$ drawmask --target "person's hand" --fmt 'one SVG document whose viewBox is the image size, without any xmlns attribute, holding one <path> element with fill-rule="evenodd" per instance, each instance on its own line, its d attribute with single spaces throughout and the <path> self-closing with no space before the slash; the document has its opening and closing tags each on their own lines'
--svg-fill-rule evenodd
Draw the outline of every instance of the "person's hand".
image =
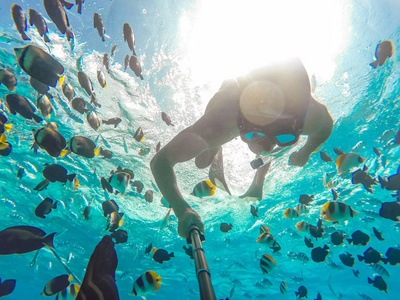
<svg viewBox="0 0 400 300">
<path fill-rule="evenodd" d="M 196 211 L 195 211 L 189 207 L 187 209 L 186 207 L 184 214 L 179 217 L 178 222 L 178 232 L 180 236 L 186 239 L 189 235 L 189 229 L 192 225 L 196 225 L 199 229 L 201 233 L 204 233 L 204 226 L 199 215 L 198 215 Z"/>
<path fill-rule="evenodd" d="M 289 165 L 297 166 L 301 167 L 305 165 L 308 161 L 309 160 L 309 156 L 305 156 L 299 151 L 292 153 L 289 159 Z"/>
</svg>

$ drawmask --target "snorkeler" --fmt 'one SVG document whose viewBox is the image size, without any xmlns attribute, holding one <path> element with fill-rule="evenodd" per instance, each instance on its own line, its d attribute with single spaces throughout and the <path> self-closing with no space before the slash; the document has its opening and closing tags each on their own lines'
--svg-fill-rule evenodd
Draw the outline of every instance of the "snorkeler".
<svg viewBox="0 0 400 300">
<path fill-rule="evenodd" d="M 204 234 L 204 226 L 199 215 L 190 206 L 183 197 L 178 188 L 173 167 L 176 163 L 188 161 L 194 157 L 197 168 L 206 168 L 210 165 L 221 146 L 239 136 L 249 146 L 250 150 L 258 155 L 266 155 L 276 147 L 287 147 L 296 143 L 301 135 L 307 135 L 308 139 L 304 146 L 298 151 L 292 153 L 289 160 L 289 165 L 304 166 L 309 159 L 311 153 L 327 140 L 333 129 L 333 120 L 326 106 L 318 102 L 311 96 L 309 79 L 306 71 L 301 61 L 297 58 L 258 69 L 251 72 L 246 76 L 224 81 L 220 89 L 209 102 L 203 116 L 196 122 L 179 133 L 155 155 L 151 162 L 152 173 L 160 190 L 173 209 L 178 219 L 178 232 L 181 237 L 188 238 L 190 225 L 196 225 Z M 251 190 L 254 184 L 262 187 L 265 176 L 269 169 L 270 163 L 258 168 L 256 176 L 250 189 L 246 194 L 251 194 Z"/>
</svg>

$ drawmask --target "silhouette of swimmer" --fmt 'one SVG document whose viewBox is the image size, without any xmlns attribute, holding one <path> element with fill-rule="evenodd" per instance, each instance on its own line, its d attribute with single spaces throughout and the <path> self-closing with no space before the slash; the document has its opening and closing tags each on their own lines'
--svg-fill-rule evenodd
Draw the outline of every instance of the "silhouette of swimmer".
<svg viewBox="0 0 400 300">
<path fill-rule="evenodd" d="M 297 58 L 278 63 L 252 71 L 248 75 L 225 81 L 218 92 L 212 97 L 207 106 L 204 115 L 196 122 L 179 133 L 155 155 L 151 162 L 152 173 L 160 190 L 173 209 L 178 219 L 178 232 L 181 237 L 187 238 L 190 226 L 194 224 L 199 227 L 200 231 L 204 232 L 204 226 L 199 215 L 190 206 L 181 194 L 177 185 L 175 173 L 173 168 L 176 163 L 187 161 L 194 158 L 197 168 L 205 168 L 211 165 L 221 146 L 239 136 L 247 143 L 251 151 L 259 155 L 263 155 L 273 151 L 276 146 L 283 148 L 295 144 L 298 140 L 300 135 L 308 135 L 307 141 L 300 150 L 292 153 L 289 160 L 289 165 L 304 166 L 309 159 L 311 153 L 327 140 L 332 131 L 333 121 L 326 106 L 316 101 L 311 95 L 309 78 L 301 61 Z M 243 197 L 251 196 L 261 200 L 264 180 L 270 166 L 269 162 L 257 169 L 256 175 L 250 188 Z"/>
<path fill-rule="evenodd" d="M 83 281 L 78 294 L 76 300 L 83 300 L 87 299 L 96 300 L 104 299 L 111 300 L 120 300 L 117 287 L 115 283 L 115 271 L 117 267 L 118 261 L 114 247 L 114 243 L 109 235 L 105 235 L 96 247 L 92 254 L 88 263 Z"/>
</svg>

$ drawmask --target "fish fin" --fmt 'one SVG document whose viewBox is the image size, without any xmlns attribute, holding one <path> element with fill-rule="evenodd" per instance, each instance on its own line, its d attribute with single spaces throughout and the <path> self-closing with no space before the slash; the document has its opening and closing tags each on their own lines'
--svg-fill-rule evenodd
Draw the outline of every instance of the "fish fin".
<svg viewBox="0 0 400 300">
<path fill-rule="evenodd" d="M 7 136 L 3 133 L 0 137 L 0 144 L 5 144 L 7 141 Z"/>
<path fill-rule="evenodd" d="M 65 8 L 69 9 L 67 10 L 71 9 L 71 7 L 75 4 L 71 3 L 70 3 L 64 0 L 61 0 L 61 2 Z"/>
<path fill-rule="evenodd" d="M 368 277 L 368 283 L 371 284 L 374 282 L 371 278 Z"/>
<path fill-rule="evenodd" d="M 386 258 L 381 258 L 381 260 L 386 266 L 388 264 L 389 260 Z"/>
<path fill-rule="evenodd" d="M 174 252 L 171 252 L 169 255 L 169 257 L 174 257 Z"/>
<path fill-rule="evenodd" d="M 5 123 L 4 128 L 7 133 L 9 133 L 12 127 L 12 124 L 6 124 Z"/>
<path fill-rule="evenodd" d="M 99 155 L 101 148 L 100 146 L 98 149 L 97 147 L 94 151 L 94 155 L 97 157 Z"/>
<path fill-rule="evenodd" d="M 140 74 L 139 78 L 142 80 L 144 79 L 142 75 Z"/>
<path fill-rule="evenodd" d="M 367 159 L 360 156 L 358 157 L 358 161 L 360 164 L 365 162 L 366 160 Z"/>
<path fill-rule="evenodd" d="M 141 141 L 144 141 L 145 137 L 143 137 L 142 136 Z"/>
<path fill-rule="evenodd" d="M 69 174 L 71 175 L 67 175 L 67 181 L 68 179 L 71 183 L 72 182 L 76 175 L 77 174 Z"/>
<path fill-rule="evenodd" d="M 21 34 L 22 39 L 25 40 L 32 40 L 25 34 L 27 33 L 23 32 Z"/>
<path fill-rule="evenodd" d="M 121 219 L 118 224 L 119 227 L 121 227 L 123 223 L 123 220 Z"/>
<path fill-rule="evenodd" d="M 106 83 L 103 87 L 104 88 L 108 87 L 107 86 Z"/>
<path fill-rule="evenodd" d="M 52 233 L 48 235 L 43 238 L 43 244 L 52 248 L 54 248 L 53 242 L 54 236 L 57 233 L 55 232 L 53 233 Z"/>
<path fill-rule="evenodd" d="M 104 34 L 102 36 L 102 41 L 104 42 L 105 41 Z"/>
<path fill-rule="evenodd" d="M 70 41 L 74 36 L 72 32 L 68 29 L 66 31 L 66 36 L 68 41 Z"/>
<path fill-rule="evenodd" d="M 372 66 L 375 70 L 377 68 L 378 64 L 379 64 L 377 60 L 375 61 L 371 63 L 370 62 L 370 66 Z"/>
<path fill-rule="evenodd" d="M 361 256 L 362 255 L 357 255 L 358 260 L 361 262 L 365 260 L 365 257 Z"/>
<path fill-rule="evenodd" d="M 46 179 L 44 179 L 44 180 L 39 183 L 39 184 L 35 186 L 34 190 L 37 190 L 38 192 L 43 190 L 44 189 L 49 185 L 50 181 Z"/>
<path fill-rule="evenodd" d="M 66 149 L 65 149 L 61 151 L 59 157 L 62 158 L 66 156 L 70 153 L 70 151 Z"/>
<path fill-rule="evenodd" d="M 39 123 L 43 121 L 44 120 L 40 117 L 34 114 L 33 113 L 32 118 L 38 123 Z"/>
<path fill-rule="evenodd" d="M 335 162 L 335 164 L 338 168 L 339 169 L 346 157 L 346 154 L 340 154 L 342 155 L 338 156 Z"/>
<path fill-rule="evenodd" d="M 348 243 L 351 244 L 353 243 L 353 240 L 351 239 L 347 239 Z"/>
<path fill-rule="evenodd" d="M 46 33 L 44 33 L 43 36 L 44 41 L 46 42 L 50 42 L 50 40 Z"/>
<path fill-rule="evenodd" d="M 58 200 L 56 201 L 55 201 L 51 207 L 52 209 L 56 209 L 57 208 L 57 204 Z"/>
<path fill-rule="evenodd" d="M 64 75 L 60 76 L 60 78 L 58 80 L 58 84 L 61 88 L 62 87 L 65 77 L 65 75 Z"/>
</svg>

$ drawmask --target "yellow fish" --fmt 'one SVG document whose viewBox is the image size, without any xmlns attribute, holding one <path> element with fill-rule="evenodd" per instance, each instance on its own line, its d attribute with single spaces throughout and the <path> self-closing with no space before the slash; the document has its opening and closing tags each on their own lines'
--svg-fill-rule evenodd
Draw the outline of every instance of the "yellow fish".
<svg viewBox="0 0 400 300">
<path fill-rule="evenodd" d="M 208 180 L 203 180 L 205 181 L 202 181 L 195 186 L 191 195 L 193 195 L 200 198 L 214 195 L 216 187 L 212 184 L 212 182 Z"/>
<path fill-rule="evenodd" d="M 358 153 L 351 152 L 346 154 L 341 154 L 341 155 L 337 157 L 335 163 L 337 167 L 337 171 L 339 175 L 347 172 L 365 162 L 366 158 L 361 157 Z"/>
<path fill-rule="evenodd" d="M 322 209 L 320 214 L 324 220 L 328 221 L 329 222 L 334 222 L 345 221 L 350 219 L 354 217 L 358 212 L 353 210 L 350 206 L 344 203 L 340 202 L 329 202 L 325 203 Z"/>
</svg>

